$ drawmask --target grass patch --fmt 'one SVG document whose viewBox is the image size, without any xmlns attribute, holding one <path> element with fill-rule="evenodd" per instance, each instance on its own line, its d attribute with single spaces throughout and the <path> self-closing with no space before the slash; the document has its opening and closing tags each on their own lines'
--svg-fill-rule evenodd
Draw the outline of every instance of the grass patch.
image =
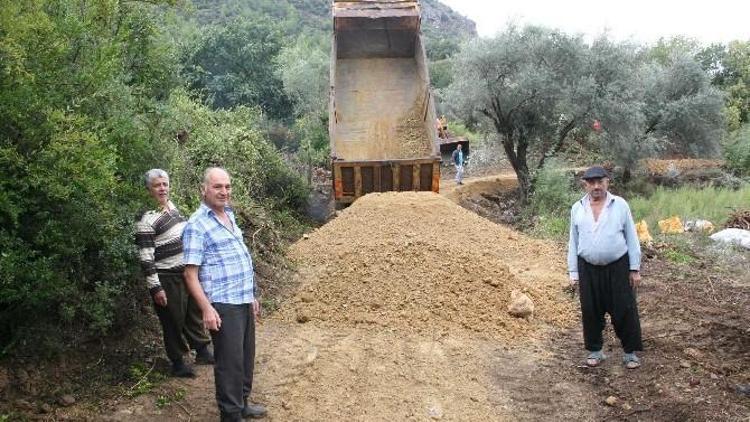
<svg viewBox="0 0 750 422">
<path fill-rule="evenodd" d="M 156 407 L 160 408 L 160 409 L 174 403 L 181 402 L 186 396 L 186 391 L 184 388 L 180 388 L 170 393 L 162 394 L 157 396 L 155 403 Z"/>
<path fill-rule="evenodd" d="M 148 368 L 141 363 L 136 363 L 129 368 L 130 377 L 135 382 L 125 393 L 125 395 L 132 398 L 145 394 L 150 393 L 157 383 L 158 384 L 166 380 L 166 376 L 154 370 L 154 367 Z"/>
<path fill-rule="evenodd" d="M 681 264 L 687 264 L 691 263 L 695 260 L 692 256 L 678 248 L 668 249 L 664 252 L 664 257 L 668 260 L 674 263 Z"/>
<path fill-rule="evenodd" d="M 746 207 L 750 202 L 750 185 L 744 185 L 741 189 L 735 190 L 710 187 L 705 188 L 681 187 L 677 189 L 671 189 L 660 187 L 648 198 L 640 197 L 633 198 L 629 201 L 634 218 L 638 221 L 645 219 L 652 231 L 658 230 L 657 221 L 677 215 L 683 220 L 705 219 L 714 223 L 717 227 L 725 223 L 730 213 L 733 208 Z"/>
<path fill-rule="evenodd" d="M 547 214 L 549 215 L 540 215 L 531 229 L 529 233 L 533 236 L 546 239 L 552 239 L 560 241 L 566 241 L 569 236 L 569 215 L 557 216 Z"/>
</svg>

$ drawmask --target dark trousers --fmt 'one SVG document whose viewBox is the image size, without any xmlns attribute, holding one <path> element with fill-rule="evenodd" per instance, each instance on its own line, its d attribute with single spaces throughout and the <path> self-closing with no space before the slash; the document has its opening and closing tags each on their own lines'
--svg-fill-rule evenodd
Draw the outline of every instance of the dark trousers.
<svg viewBox="0 0 750 422">
<path fill-rule="evenodd" d="M 254 316 L 251 304 L 236 305 L 219 303 L 212 303 L 221 318 L 221 328 L 217 331 L 211 331 L 214 347 L 215 363 L 214 367 L 216 398 L 220 412 L 224 414 L 236 414 L 242 411 L 244 404 L 244 399 L 250 396 L 252 388 L 255 353 L 255 331 Z"/>
<path fill-rule="evenodd" d="M 605 326 L 605 313 L 609 314 L 617 336 L 620 340 L 625 353 L 630 353 L 642 350 L 641 331 L 635 293 L 630 285 L 629 276 L 629 258 L 627 252 L 623 257 L 612 263 L 602 266 L 592 265 L 579 257 L 578 266 L 580 282 L 580 297 L 582 316 L 585 347 L 588 351 L 598 351 L 602 349 L 603 343 L 602 332 Z"/>
<path fill-rule="evenodd" d="M 158 273 L 160 282 L 167 297 L 167 306 L 164 307 L 154 304 L 155 309 L 162 326 L 164 344 L 168 358 L 174 363 L 182 361 L 183 355 L 189 350 L 186 338 L 190 347 L 197 350 L 211 342 L 203 324 L 202 313 L 188 293 L 182 273 Z"/>
</svg>

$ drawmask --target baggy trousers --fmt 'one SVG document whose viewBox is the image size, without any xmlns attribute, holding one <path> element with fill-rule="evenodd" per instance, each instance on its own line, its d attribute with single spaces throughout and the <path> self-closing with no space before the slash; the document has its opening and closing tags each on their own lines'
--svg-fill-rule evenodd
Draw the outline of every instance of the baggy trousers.
<svg viewBox="0 0 750 422">
<path fill-rule="evenodd" d="M 629 277 L 629 258 L 627 252 L 623 257 L 607 265 L 601 266 L 593 265 L 578 257 L 578 265 L 580 284 L 580 298 L 583 326 L 585 348 L 589 351 L 602 351 L 603 341 L 602 332 L 605 326 L 605 313 L 609 313 L 616 335 L 620 340 L 625 353 L 630 353 L 642 350 L 641 330 L 635 294 L 630 284 Z"/>
<path fill-rule="evenodd" d="M 236 304 L 212 303 L 221 319 L 221 328 L 217 331 L 210 331 L 213 340 L 215 361 L 214 370 L 217 406 L 222 414 L 236 414 L 242 411 L 245 398 L 249 397 L 252 389 L 255 353 L 255 325 L 252 304 Z"/>
<path fill-rule="evenodd" d="M 186 338 L 190 347 L 197 350 L 210 343 L 210 339 L 204 327 L 201 311 L 188 292 L 185 283 L 182 273 L 163 273 L 158 273 L 161 285 L 167 297 L 167 306 L 165 307 L 154 304 L 157 316 L 161 322 L 165 347 L 168 358 L 173 362 L 181 362 L 184 354 L 189 351 L 188 345 L 185 341 Z"/>
</svg>

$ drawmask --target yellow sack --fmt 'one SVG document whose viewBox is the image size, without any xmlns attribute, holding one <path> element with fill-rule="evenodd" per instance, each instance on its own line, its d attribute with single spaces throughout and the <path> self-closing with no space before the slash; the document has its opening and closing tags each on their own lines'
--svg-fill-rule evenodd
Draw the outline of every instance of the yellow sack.
<svg viewBox="0 0 750 422">
<path fill-rule="evenodd" d="M 673 216 L 671 218 L 659 221 L 658 223 L 661 233 L 666 234 L 679 234 L 684 232 L 684 227 L 682 222 L 678 216 Z"/>
<path fill-rule="evenodd" d="M 644 220 L 642 220 L 636 224 L 636 229 L 639 241 L 642 243 L 651 243 L 653 240 L 652 235 L 651 237 L 648 227 L 648 223 Z"/>
</svg>

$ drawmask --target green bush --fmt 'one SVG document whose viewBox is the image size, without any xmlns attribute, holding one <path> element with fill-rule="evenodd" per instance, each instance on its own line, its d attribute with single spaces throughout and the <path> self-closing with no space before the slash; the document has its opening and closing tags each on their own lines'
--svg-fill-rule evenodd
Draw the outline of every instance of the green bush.
<svg viewBox="0 0 750 422">
<path fill-rule="evenodd" d="M 170 174 L 174 185 L 173 194 L 180 204 L 194 210 L 199 204 L 199 187 L 205 169 L 212 166 L 226 167 L 233 179 L 233 201 L 236 207 L 250 207 L 256 204 L 262 204 L 274 209 L 287 209 L 300 210 L 305 206 L 308 190 L 302 179 L 288 167 L 273 144 L 264 137 L 260 128 L 261 115 L 259 110 L 242 107 L 231 110 L 212 110 L 206 106 L 195 102 L 184 92 L 176 91 L 169 100 L 159 130 L 166 135 L 183 130 L 190 134 L 185 142 L 170 142 L 164 167 Z"/>
<path fill-rule="evenodd" d="M 550 160 L 546 166 L 537 173 L 534 185 L 534 189 L 529 201 L 529 209 L 535 215 L 557 215 L 561 213 L 568 214 L 571 206 L 581 196 L 580 189 L 576 189 L 574 173 L 572 171 L 564 169 L 564 165 L 556 160 Z"/>
<path fill-rule="evenodd" d="M 750 176 L 750 124 L 747 124 L 733 134 L 730 138 L 725 149 L 725 154 L 726 164 L 729 169 L 737 175 L 742 176 Z"/>
<path fill-rule="evenodd" d="M 542 237 L 548 237 L 562 240 L 568 237 L 570 209 L 572 205 L 581 195 L 580 190 L 576 189 L 575 180 L 573 172 L 564 168 L 564 164 L 556 160 L 550 160 L 544 168 L 537 173 L 534 185 L 534 189 L 529 201 L 528 205 L 524 211 L 528 218 L 535 222 L 532 232 Z"/>
<path fill-rule="evenodd" d="M 161 167 L 172 173 L 175 184 L 175 202 L 188 214 L 199 202 L 198 184 L 206 166 L 224 165 L 234 177 L 235 202 L 251 239 L 262 250 L 275 251 L 280 242 L 278 234 L 304 205 L 308 187 L 285 163 L 276 149 L 259 131 L 260 111 L 247 108 L 215 111 L 191 98 L 174 75 L 179 66 L 174 42 L 167 40 L 166 2 L 88 2 L 61 0 L 48 7 L 44 2 L 5 2 L 0 11 L 0 139 L 0 283 L 0 356 L 14 352 L 13 347 L 27 344 L 33 354 L 65 350 L 65 345 L 104 335 L 114 327 L 131 327 L 145 290 L 139 275 L 133 239 L 133 223 L 138 211 L 149 205 L 141 177 L 148 168 Z"/>
</svg>

